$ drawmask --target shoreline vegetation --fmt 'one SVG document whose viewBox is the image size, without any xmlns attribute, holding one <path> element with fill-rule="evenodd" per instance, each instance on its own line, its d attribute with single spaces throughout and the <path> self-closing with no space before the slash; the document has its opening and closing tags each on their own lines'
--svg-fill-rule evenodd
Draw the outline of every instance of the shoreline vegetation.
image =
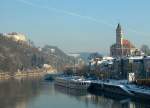
<svg viewBox="0 0 150 108">
<path fill-rule="evenodd" d="M 0 79 L 8 79 L 13 77 L 24 76 L 39 76 L 44 74 L 48 70 L 44 70 L 42 69 L 49 68 L 50 68 L 50 72 L 53 71 L 52 69 L 56 68 L 59 71 L 63 70 L 65 66 L 67 66 L 71 64 L 74 64 L 74 57 L 70 56 L 65 53 L 60 49 L 57 46 L 45 45 L 42 47 L 36 46 L 32 40 L 28 39 L 26 35 L 15 32 L 10 32 L 12 33 L 0 33 Z"/>
<path fill-rule="evenodd" d="M 9 72 L 0 72 L 0 80 L 11 79 L 9 78 L 23 77 L 34 77 L 39 76 L 43 76 L 48 72 L 44 69 L 31 69 L 33 70 L 23 71 L 18 71 L 13 73 L 13 74 Z"/>
</svg>

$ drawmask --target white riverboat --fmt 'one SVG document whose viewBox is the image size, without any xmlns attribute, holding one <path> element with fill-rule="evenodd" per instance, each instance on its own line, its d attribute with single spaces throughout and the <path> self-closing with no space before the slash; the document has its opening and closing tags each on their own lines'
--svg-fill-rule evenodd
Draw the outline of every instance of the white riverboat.
<svg viewBox="0 0 150 108">
<path fill-rule="evenodd" d="M 89 89 L 93 92 L 93 91 L 97 92 L 95 91 L 99 92 L 104 91 L 104 92 L 108 92 L 116 94 L 129 96 L 130 94 L 130 96 L 133 95 L 126 87 L 121 81 L 113 80 L 95 80 L 97 81 L 93 81 Z"/>
<path fill-rule="evenodd" d="M 127 81 L 121 80 L 97 80 L 92 82 L 90 88 L 88 89 L 92 92 L 104 92 L 102 91 L 106 92 L 117 94 L 120 96 L 126 96 L 131 97 L 137 99 L 139 98 L 140 99 L 150 100 L 150 87 L 139 86 L 134 84 L 128 83 Z"/>
<path fill-rule="evenodd" d="M 133 84 L 130 84 L 126 85 L 127 89 L 134 94 L 134 97 L 139 98 L 147 99 L 150 100 L 150 88 L 149 87 L 139 86 Z"/>
<path fill-rule="evenodd" d="M 88 89 L 89 85 L 90 87 L 91 81 L 89 80 L 87 80 L 81 77 L 77 76 L 70 76 L 64 77 L 66 76 L 59 76 L 61 77 L 56 77 L 55 82 L 55 84 L 61 86 L 74 89 Z"/>
</svg>

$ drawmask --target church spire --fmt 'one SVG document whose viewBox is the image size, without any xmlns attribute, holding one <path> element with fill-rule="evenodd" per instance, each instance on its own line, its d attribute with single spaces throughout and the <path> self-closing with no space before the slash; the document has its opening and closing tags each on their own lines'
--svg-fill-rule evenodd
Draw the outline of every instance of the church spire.
<svg viewBox="0 0 150 108">
<path fill-rule="evenodd" d="M 123 34 L 122 29 L 120 23 L 118 23 L 116 30 L 116 44 L 121 45 L 122 44 Z"/>
<path fill-rule="evenodd" d="M 117 30 L 121 30 L 121 26 L 120 23 L 118 23 L 117 28 Z"/>
</svg>

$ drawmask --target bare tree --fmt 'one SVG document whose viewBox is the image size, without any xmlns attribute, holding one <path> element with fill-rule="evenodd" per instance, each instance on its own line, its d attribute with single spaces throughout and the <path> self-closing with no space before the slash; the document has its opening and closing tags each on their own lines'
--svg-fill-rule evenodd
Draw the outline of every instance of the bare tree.
<svg viewBox="0 0 150 108">
<path fill-rule="evenodd" d="M 145 54 L 146 55 L 150 55 L 150 50 L 148 46 L 149 45 L 142 45 L 141 48 L 141 52 L 142 50 Z"/>
</svg>

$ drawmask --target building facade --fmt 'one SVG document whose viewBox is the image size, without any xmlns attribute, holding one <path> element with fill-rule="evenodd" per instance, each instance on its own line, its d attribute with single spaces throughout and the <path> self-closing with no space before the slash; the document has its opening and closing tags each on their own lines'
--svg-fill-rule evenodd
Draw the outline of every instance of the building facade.
<svg viewBox="0 0 150 108">
<path fill-rule="evenodd" d="M 140 55 L 140 51 L 128 40 L 123 38 L 123 31 L 120 24 L 119 23 L 116 29 L 116 43 L 111 46 L 110 49 L 110 55 L 114 57 L 131 56 L 129 55 Z"/>
</svg>

